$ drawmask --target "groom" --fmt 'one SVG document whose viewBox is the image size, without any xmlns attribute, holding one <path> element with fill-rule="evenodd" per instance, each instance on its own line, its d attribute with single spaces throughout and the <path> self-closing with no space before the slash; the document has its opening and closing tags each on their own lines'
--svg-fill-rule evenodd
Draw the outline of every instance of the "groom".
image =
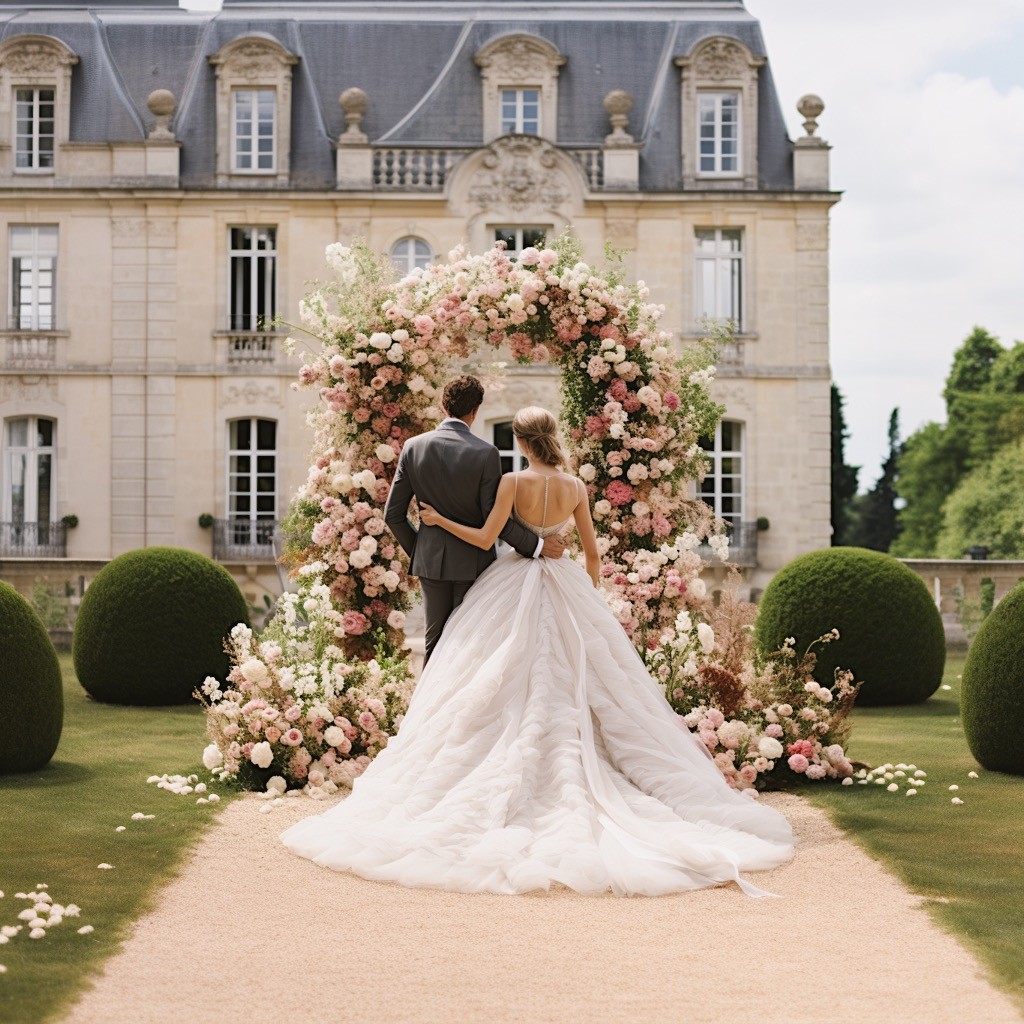
<svg viewBox="0 0 1024 1024">
<path fill-rule="evenodd" d="M 494 548 L 484 550 L 462 541 L 442 528 L 422 525 L 418 531 L 406 517 L 413 498 L 430 505 L 445 516 L 467 526 L 482 527 L 494 504 L 502 469 L 497 448 L 473 434 L 470 428 L 485 395 L 480 380 L 467 374 L 449 381 L 442 392 L 442 407 L 447 417 L 436 429 L 408 440 L 403 448 L 385 507 L 384 520 L 410 559 L 412 574 L 420 577 L 425 613 L 425 663 L 429 658 L 452 611 L 459 606 L 474 581 L 497 558 Z M 553 536 L 542 540 L 510 518 L 499 536 L 524 557 L 561 557 L 565 544 Z"/>
</svg>

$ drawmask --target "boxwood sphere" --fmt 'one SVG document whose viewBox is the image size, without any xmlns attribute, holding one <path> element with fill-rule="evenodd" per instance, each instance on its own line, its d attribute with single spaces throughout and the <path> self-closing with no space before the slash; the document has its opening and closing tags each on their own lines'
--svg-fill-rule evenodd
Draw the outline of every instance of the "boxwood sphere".
<svg viewBox="0 0 1024 1024">
<path fill-rule="evenodd" d="M 10 585 L 0 582 L 0 718 L 4 734 L 0 746 L 0 774 L 35 771 L 47 765 L 56 751 L 62 730 L 64 710 L 62 680 L 57 654 L 42 621 L 28 602 Z"/>
<path fill-rule="evenodd" d="M 861 548 L 837 547 L 810 552 L 793 560 L 777 573 L 763 594 L 756 625 L 757 644 L 766 652 L 779 648 L 787 637 L 795 637 L 798 652 L 833 627 L 839 629 L 840 639 L 819 647 L 815 677 L 824 687 L 833 685 L 835 667 L 850 669 L 863 684 L 857 699 L 863 705 L 894 705 L 924 702 L 940 686 L 946 655 L 944 629 L 939 612 L 923 580 L 898 560 L 886 554 Z"/>
<path fill-rule="evenodd" d="M 1020 583 L 1002 599 L 985 619 L 969 651 L 963 674 L 961 693 L 961 720 L 969 748 L 979 763 L 987 769 L 1024 776 L 1024 627 L 1024 583 Z"/>
<path fill-rule="evenodd" d="M 247 605 L 233 577 L 221 566 L 196 552 L 174 547 L 150 547 L 125 553 L 104 566 L 85 591 L 75 626 L 72 651 L 76 673 L 83 687 L 97 700 L 125 705 L 166 705 L 190 702 L 194 691 L 208 674 L 224 680 L 230 666 L 223 644 L 233 625 L 248 621 Z"/>
</svg>

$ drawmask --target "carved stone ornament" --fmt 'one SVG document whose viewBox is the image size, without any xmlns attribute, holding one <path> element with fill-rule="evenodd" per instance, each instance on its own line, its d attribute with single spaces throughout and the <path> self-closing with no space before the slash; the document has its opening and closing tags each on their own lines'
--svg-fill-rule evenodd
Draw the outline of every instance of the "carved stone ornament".
<svg viewBox="0 0 1024 1024">
<path fill-rule="evenodd" d="M 18 376 L 0 376 L 0 401 L 7 402 L 18 401 L 29 404 L 43 400 L 54 401 L 57 397 L 57 381 L 52 377 L 33 374 L 26 374 Z"/>
<path fill-rule="evenodd" d="M 148 138 L 154 140 L 173 141 L 175 137 L 174 133 L 169 130 L 169 122 L 176 105 L 176 99 L 173 93 L 166 89 L 156 89 L 150 93 L 147 102 L 147 106 L 156 119 L 154 126 L 148 134 Z"/>
<path fill-rule="evenodd" d="M 78 64 L 79 58 L 59 40 L 46 36 L 21 36 L 15 35 L 6 40 L 0 48 L 0 64 L 7 71 L 20 75 L 44 74 L 53 72 L 62 66 Z"/>
<path fill-rule="evenodd" d="M 224 387 L 220 403 L 222 407 L 237 405 L 253 405 L 258 403 L 281 404 L 280 391 L 278 385 L 271 383 L 261 384 L 249 379 L 243 383 L 233 383 Z"/>
<path fill-rule="evenodd" d="M 252 81 L 273 79 L 280 73 L 281 69 L 297 63 L 298 59 L 275 40 L 249 37 L 226 45 L 208 59 L 220 73 L 223 66 L 229 66 L 232 77 L 237 77 Z"/>
<path fill-rule="evenodd" d="M 693 63 L 696 74 L 702 78 L 712 81 L 722 81 L 736 78 L 744 74 L 748 61 L 741 47 L 733 41 L 722 38 L 714 38 L 701 48 L 695 57 Z"/>
<path fill-rule="evenodd" d="M 543 140 L 533 136 L 505 136 L 493 142 L 484 155 L 481 166 L 474 174 L 469 183 L 468 194 L 470 201 L 481 208 L 506 208 L 517 213 L 531 207 L 555 208 L 567 201 L 573 193 L 560 163 L 555 148 Z"/>
<path fill-rule="evenodd" d="M 553 73 L 557 76 L 557 68 L 567 61 L 553 45 L 539 38 L 522 35 L 497 38 L 484 46 L 474 58 L 478 66 L 487 70 L 491 76 L 506 80 L 510 83 L 526 82 L 532 79 L 539 79 Z"/>
</svg>

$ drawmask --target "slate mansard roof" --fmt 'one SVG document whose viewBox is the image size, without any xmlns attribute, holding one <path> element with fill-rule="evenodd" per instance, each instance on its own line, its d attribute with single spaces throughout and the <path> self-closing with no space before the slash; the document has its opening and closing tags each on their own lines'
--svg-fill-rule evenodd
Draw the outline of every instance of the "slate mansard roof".
<svg viewBox="0 0 1024 1024">
<path fill-rule="evenodd" d="M 741 40 L 756 57 L 767 56 L 760 26 L 738 0 L 578 0 L 563 4 L 504 0 L 336 0 L 276 2 L 225 0 L 221 13 L 191 12 L 176 8 L 173 0 L 149 0 L 143 7 L 124 0 L 94 0 L 86 5 L 60 0 L 38 0 L 31 6 L 0 5 L 0 41 L 27 32 L 60 38 L 80 59 L 72 72 L 71 141 L 121 142 L 142 140 L 152 119 L 145 102 L 154 88 L 170 88 L 179 102 L 170 125 L 181 143 L 181 184 L 185 189 L 215 186 L 215 72 L 206 59 L 231 40 L 254 32 L 272 36 L 300 59 L 293 69 L 291 189 L 335 188 L 334 142 L 345 126 L 337 98 L 344 89 L 357 85 L 369 95 L 369 108 L 361 126 L 374 144 L 480 146 L 483 135 L 482 86 L 474 56 L 489 39 L 516 32 L 547 38 L 567 59 L 558 77 L 558 144 L 599 147 L 611 128 L 601 101 L 611 89 L 626 89 L 635 99 L 628 130 L 641 142 L 641 191 L 673 191 L 681 188 L 679 68 L 672 62 L 708 35 L 727 35 Z M 768 63 L 759 68 L 759 176 L 762 189 L 793 189 L 792 150 Z"/>
</svg>

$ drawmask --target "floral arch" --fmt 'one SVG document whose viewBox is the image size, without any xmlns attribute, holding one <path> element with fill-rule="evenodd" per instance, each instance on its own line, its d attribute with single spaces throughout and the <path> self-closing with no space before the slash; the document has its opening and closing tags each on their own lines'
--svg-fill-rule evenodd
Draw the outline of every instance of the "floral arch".
<svg viewBox="0 0 1024 1024">
<path fill-rule="evenodd" d="M 603 274 L 582 260 L 578 242 L 564 234 L 552 248 L 523 250 L 515 262 L 499 246 L 476 256 L 455 249 L 447 262 L 418 269 L 395 283 L 390 262 L 362 245 L 329 245 L 326 256 L 335 276 L 304 299 L 300 319 L 316 343 L 293 388 L 316 388 L 321 399 L 310 416 L 315 435 L 311 467 L 285 524 L 298 592 L 284 594 L 270 623 L 257 638 L 245 624 L 234 627 L 229 643 L 233 664 L 225 684 L 208 678 L 202 688 L 211 742 L 203 758 L 207 767 L 262 789 L 274 775 L 319 797 L 353 781 L 400 726 L 413 691 L 413 675 L 403 649 L 405 616 L 416 590 L 405 556 L 384 527 L 383 508 L 402 445 L 440 420 L 439 390 L 459 363 L 491 346 L 523 363 L 556 363 L 561 373 L 561 420 L 573 467 L 586 484 L 593 506 L 607 600 L 685 725 L 700 735 L 731 785 L 750 791 L 789 771 L 821 779 L 853 774 L 842 745 L 856 688 L 849 673 L 837 678 L 835 692 L 806 683 L 815 656 L 786 648 L 755 666 L 746 610 L 714 609 L 699 576 L 703 563 L 696 549 L 702 536 L 724 555 L 727 543 L 707 505 L 689 496 L 705 465 L 697 438 L 712 431 L 722 411 L 709 396 L 714 345 L 703 342 L 676 352 L 643 285 L 626 285 L 615 269 Z"/>
</svg>

